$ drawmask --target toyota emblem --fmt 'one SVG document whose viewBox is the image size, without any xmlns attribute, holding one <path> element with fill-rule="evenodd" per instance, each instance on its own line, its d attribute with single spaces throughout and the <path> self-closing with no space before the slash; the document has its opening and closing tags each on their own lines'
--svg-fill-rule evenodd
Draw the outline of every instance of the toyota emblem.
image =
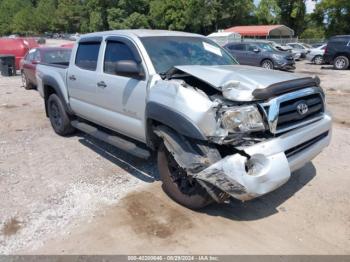
<svg viewBox="0 0 350 262">
<path fill-rule="evenodd" d="M 308 105 L 306 103 L 302 102 L 303 103 L 299 103 L 297 106 L 297 110 L 300 115 L 305 115 L 308 111 Z"/>
</svg>

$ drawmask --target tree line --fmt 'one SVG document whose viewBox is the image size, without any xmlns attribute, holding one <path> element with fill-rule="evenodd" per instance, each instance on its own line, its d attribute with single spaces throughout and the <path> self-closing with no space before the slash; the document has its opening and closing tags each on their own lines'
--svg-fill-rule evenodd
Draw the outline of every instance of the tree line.
<svg viewBox="0 0 350 262">
<path fill-rule="evenodd" d="M 293 29 L 297 36 L 308 38 L 319 38 L 328 37 L 335 34 L 343 34 L 350 33 L 350 0 L 318 0 L 315 11 L 311 14 L 306 14 L 305 0 L 260 0 L 256 7 L 253 0 L 0 0 L 0 35 L 6 35 L 15 33 L 24 35 L 35 34 L 41 34 L 45 32 L 64 32 L 73 33 L 78 32 L 82 33 L 106 30 L 130 28 L 149 28 L 177 30 L 206 34 L 233 26 L 239 25 L 262 24 L 283 24 Z"/>
</svg>

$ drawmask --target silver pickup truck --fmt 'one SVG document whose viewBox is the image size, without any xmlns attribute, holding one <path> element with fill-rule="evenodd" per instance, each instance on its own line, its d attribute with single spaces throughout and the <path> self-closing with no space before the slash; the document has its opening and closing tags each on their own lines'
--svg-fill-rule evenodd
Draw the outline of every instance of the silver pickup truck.
<svg viewBox="0 0 350 262">
<path fill-rule="evenodd" d="M 227 201 L 231 197 L 245 201 L 268 193 L 284 184 L 290 177 L 292 172 L 300 168 L 316 156 L 329 144 L 331 136 L 331 116 L 326 112 L 324 95 L 318 78 L 290 73 L 239 65 L 230 54 L 206 37 L 189 33 L 153 30 L 121 30 L 82 35 L 74 47 L 69 65 L 38 65 L 37 70 L 38 89 L 45 102 L 46 113 L 56 133 L 63 136 L 70 134 L 78 129 L 141 158 L 149 158 L 152 152 L 157 152 L 158 168 L 164 191 L 178 203 L 193 209 L 204 207 L 210 203 Z"/>
</svg>

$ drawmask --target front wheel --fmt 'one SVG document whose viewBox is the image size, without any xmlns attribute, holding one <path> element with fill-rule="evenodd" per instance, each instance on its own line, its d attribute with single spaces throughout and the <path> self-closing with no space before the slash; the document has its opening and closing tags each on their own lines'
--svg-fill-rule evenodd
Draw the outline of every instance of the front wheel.
<svg viewBox="0 0 350 262">
<path fill-rule="evenodd" d="M 27 77 L 24 72 L 24 71 L 21 72 L 22 86 L 27 90 L 32 89 L 33 87 L 31 83 L 29 81 Z"/>
<path fill-rule="evenodd" d="M 158 167 L 162 184 L 163 189 L 167 195 L 175 201 L 182 205 L 191 209 L 200 209 L 208 205 L 213 202 L 212 198 L 208 194 L 203 187 L 199 184 L 197 180 L 192 178 L 187 175 L 186 171 L 181 168 L 176 162 L 174 158 L 170 152 L 166 148 L 162 143 L 158 150 Z"/>
<path fill-rule="evenodd" d="M 337 56 L 334 60 L 334 68 L 338 70 L 344 70 L 348 68 L 349 66 L 349 59 L 345 56 Z"/>
<path fill-rule="evenodd" d="M 62 136 L 65 136 L 70 134 L 74 132 L 76 130 L 70 125 L 71 120 L 66 111 L 60 98 L 55 94 L 51 94 L 47 102 L 47 105 L 50 121 L 53 128 L 56 133 Z"/>
<path fill-rule="evenodd" d="M 273 69 L 274 67 L 273 62 L 271 60 L 267 59 L 263 61 L 262 60 L 261 67 L 262 67 L 266 69 Z"/>
</svg>

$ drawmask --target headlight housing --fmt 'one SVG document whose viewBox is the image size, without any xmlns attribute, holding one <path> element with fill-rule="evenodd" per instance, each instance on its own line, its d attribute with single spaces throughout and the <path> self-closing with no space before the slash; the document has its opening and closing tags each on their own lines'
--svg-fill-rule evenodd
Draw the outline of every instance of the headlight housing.
<svg viewBox="0 0 350 262">
<path fill-rule="evenodd" d="M 223 128 L 230 132 L 236 132 L 240 133 L 247 132 L 252 132 L 265 130 L 265 126 L 261 115 L 256 106 L 251 105 L 249 106 L 232 107 L 225 111 L 221 117 L 221 121 Z"/>
<path fill-rule="evenodd" d="M 284 58 L 284 56 L 276 54 L 272 54 L 272 57 L 277 60 L 283 60 Z"/>
</svg>

